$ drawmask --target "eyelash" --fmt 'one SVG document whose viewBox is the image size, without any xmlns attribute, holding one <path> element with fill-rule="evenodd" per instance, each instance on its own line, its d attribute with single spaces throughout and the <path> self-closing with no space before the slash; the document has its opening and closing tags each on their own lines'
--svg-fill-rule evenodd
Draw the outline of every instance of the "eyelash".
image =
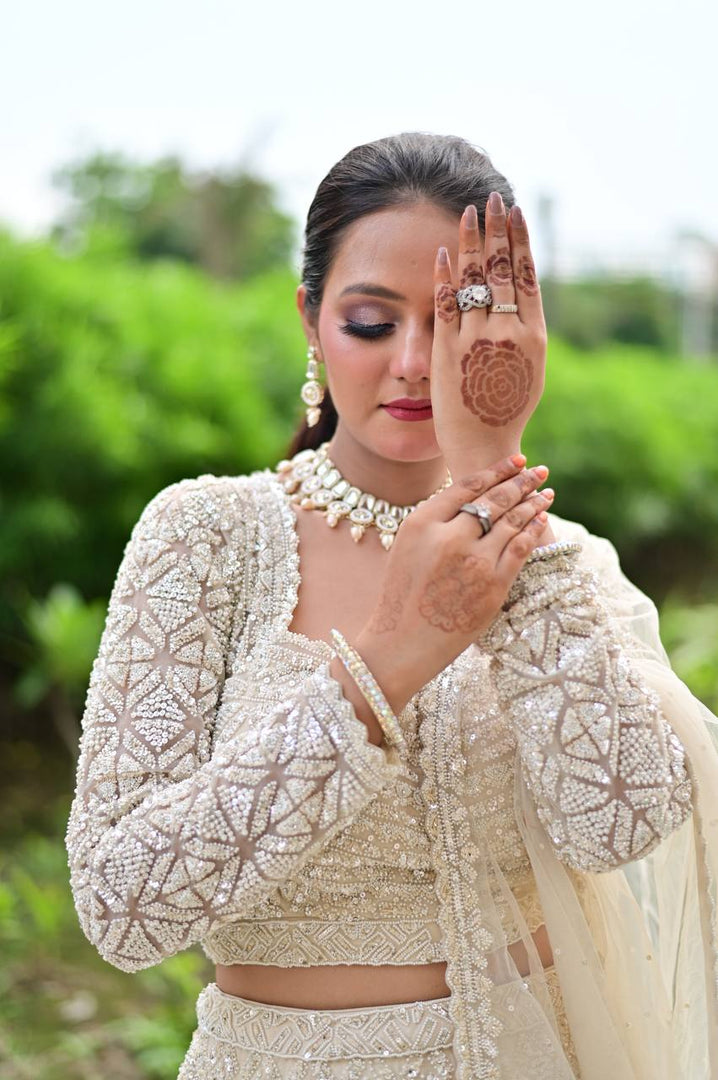
<svg viewBox="0 0 718 1080">
<path fill-rule="evenodd" d="M 358 323 L 349 321 L 348 323 L 340 327 L 341 331 L 349 335 L 370 339 L 377 338 L 385 334 L 391 329 L 393 324 L 389 323 L 369 324 Z"/>
</svg>

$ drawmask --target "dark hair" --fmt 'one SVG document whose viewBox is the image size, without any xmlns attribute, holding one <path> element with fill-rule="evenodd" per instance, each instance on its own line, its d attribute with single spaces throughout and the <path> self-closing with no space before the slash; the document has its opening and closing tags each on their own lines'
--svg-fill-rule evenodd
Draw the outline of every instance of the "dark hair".
<svg viewBox="0 0 718 1080">
<path fill-rule="evenodd" d="M 318 315 L 326 279 L 343 236 L 350 225 L 363 216 L 394 206 L 410 205 L 424 199 L 459 217 L 469 203 L 475 203 L 482 226 L 489 194 L 495 190 L 501 194 L 508 210 L 514 203 L 513 189 L 504 176 L 496 170 L 486 154 L 461 137 L 418 132 L 404 132 L 355 147 L 336 163 L 321 182 L 310 206 L 304 234 L 302 280 L 306 290 L 305 306 L 309 314 Z M 319 422 L 310 428 L 304 418 L 285 455 L 289 458 L 304 448 L 316 448 L 333 435 L 337 422 L 337 412 L 325 385 Z"/>
</svg>

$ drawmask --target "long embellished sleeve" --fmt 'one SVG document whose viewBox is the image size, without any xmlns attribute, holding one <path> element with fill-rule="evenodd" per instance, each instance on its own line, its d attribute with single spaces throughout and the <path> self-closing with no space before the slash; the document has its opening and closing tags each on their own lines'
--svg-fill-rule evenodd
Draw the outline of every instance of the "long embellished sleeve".
<svg viewBox="0 0 718 1080">
<path fill-rule="evenodd" d="M 149 503 L 130 536 L 111 596 L 107 618 L 86 701 L 75 794 L 66 835 L 72 891 L 83 931 L 106 960 L 127 972 L 144 968 L 203 939 L 207 934 L 267 896 L 351 821 L 401 768 L 395 750 L 369 743 L 367 730 L 324 663 L 256 724 L 227 721 L 236 733 L 215 748 L 213 734 L 222 700 L 228 650 L 246 610 L 242 602 L 245 562 L 250 556 L 240 479 L 204 477 L 167 487 Z"/>
<path fill-rule="evenodd" d="M 562 540 L 534 552 L 516 579 L 502 610 L 487 632 L 481 645 L 489 650 L 500 703 L 508 710 L 516 733 L 522 775 L 535 801 L 537 813 L 559 858 L 579 871 L 606 871 L 647 854 L 691 813 L 691 785 L 683 746 L 663 716 L 659 698 L 632 661 L 646 655 L 646 648 L 631 629 L 631 619 L 623 616 L 637 596 L 654 619 L 655 607 L 622 575 L 613 545 L 579 527 L 586 540 L 593 540 L 607 569 L 601 576 L 581 556 L 583 544 Z M 665 653 L 656 659 L 666 664 Z"/>
</svg>

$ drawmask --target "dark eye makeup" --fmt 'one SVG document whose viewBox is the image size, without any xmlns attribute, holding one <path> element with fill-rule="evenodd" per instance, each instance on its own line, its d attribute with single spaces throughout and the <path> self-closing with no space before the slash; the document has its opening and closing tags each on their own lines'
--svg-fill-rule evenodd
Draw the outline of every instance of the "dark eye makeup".
<svg viewBox="0 0 718 1080">
<path fill-rule="evenodd" d="M 394 327 L 392 323 L 383 323 L 371 324 L 349 321 L 340 327 L 341 332 L 354 336 L 365 338 L 376 338 L 382 336 Z"/>
</svg>

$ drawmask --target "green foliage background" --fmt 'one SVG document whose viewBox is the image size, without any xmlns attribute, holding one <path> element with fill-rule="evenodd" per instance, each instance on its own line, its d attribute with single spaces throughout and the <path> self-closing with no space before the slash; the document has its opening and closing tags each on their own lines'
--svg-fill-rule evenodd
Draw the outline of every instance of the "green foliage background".
<svg viewBox="0 0 718 1080">
<path fill-rule="evenodd" d="M 146 262 L 108 229 L 95 231 L 80 254 L 63 255 L 51 241 L 24 243 L 0 232 L 0 680 L 2 779 L 6 800 L 0 839 L 0 1078 L 174 1077 L 194 1024 L 194 998 L 211 973 L 199 953 L 183 954 L 153 970 L 129 977 L 104 964 L 81 936 L 68 890 L 62 836 L 72 789 L 77 723 L 112 581 L 132 526 L 146 502 L 168 482 L 206 472 L 236 474 L 273 465 L 283 455 L 302 412 L 298 394 L 305 366 L 305 343 L 294 307 L 296 274 L 281 266 L 237 283 L 215 279 L 189 261 L 158 257 Z M 628 574 L 663 606 L 664 637 L 678 671 L 708 704 L 717 709 L 718 621 L 718 367 L 686 364 L 662 349 L 615 343 L 584 350 L 552 336 L 546 392 L 524 440 L 529 460 L 547 462 L 557 494 L 554 510 L 615 541 Z M 595 343 L 587 326 L 583 345 Z"/>
</svg>

